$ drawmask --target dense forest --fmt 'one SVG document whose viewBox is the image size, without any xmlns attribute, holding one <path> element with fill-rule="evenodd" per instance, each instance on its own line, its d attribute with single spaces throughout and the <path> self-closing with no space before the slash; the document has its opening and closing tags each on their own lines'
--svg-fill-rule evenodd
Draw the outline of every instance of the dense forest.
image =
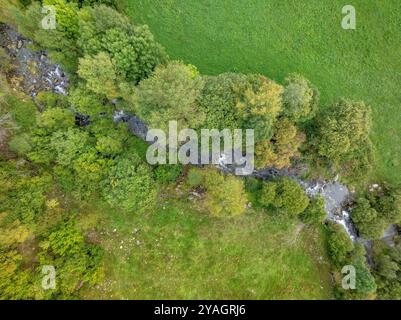
<svg viewBox="0 0 401 320">
<path fill-rule="evenodd" d="M 146 25 L 139 24 L 127 17 L 125 4 L 116 0 L 0 0 L 0 299 L 11 299 L 233 298 L 262 299 L 314 298 L 345 299 L 401 299 L 401 243 L 397 234 L 389 242 L 382 239 L 389 226 L 398 230 L 401 219 L 401 189 L 392 183 L 375 180 L 372 173 L 377 163 L 371 138 L 372 110 L 366 102 L 340 98 L 329 105 L 321 104 L 319 88 L 301 74 L 290 73 L 281 84 L 262 74 L 225 73 L 205 76 L 193 65 L 171 58 Z M 280 172 L 302 167 L 296 178 L 286 174 L 261 178 L 256 176 L 237 176 L 214 165 L 149 165 L 146 159 L 147 143 L 130 128 L 131 121 L 118 119 L 118 114 L 139 119 L 149 128 L 167 129 L 170 121 L 177 121 L 179 128 L 208 129 L 255 129 L 255 170 L 275 169 Z M 328 218 L 323 197 L 307 193 L 299 180 L 333 181 L 337 179 L 351 190 L 350 217 L 358 238 L 352 239 L 342 225 Z M 54 266 L 57 273 L 55 289 L 44 290 L 42 284 L 44 265 Z M 356 287 L 352 290 L 344 289 L 342 269 L 349 264 L 356 269 Z M 53 6 L 57 28 L 43 28 L 43 6 Z"/>
</svg>

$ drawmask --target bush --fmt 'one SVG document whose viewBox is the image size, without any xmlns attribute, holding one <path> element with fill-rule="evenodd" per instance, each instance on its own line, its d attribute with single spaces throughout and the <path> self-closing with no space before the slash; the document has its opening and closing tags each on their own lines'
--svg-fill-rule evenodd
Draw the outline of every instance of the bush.
<svg viewBox="0 0 401 320">
<path fill-rule="evenodd" d="M 205 191 L 205 196 L 203 200 L 204 207 L 211 215 L 219 217 L 232 216 L 237 216 L 242 214 L 246 211 L 247 198 L 244 189 L 243 181 L 231 175 L 227 176 L 221 174 L 214 169 L 205 169 L 191 168 L 187 180 L 188 185 L 193 187 L 198 186 L 202 187 Z"/>
<path fill-rule="evenodd" d="M 300 217 L 303 222 L 312 225 L 318 225 L 323 223 L 327 216 L 327 211 L 326 213 L 325 208 L 324 199 L 320 196 L 317 197 L 312 199 L 309 204 L 305 211 L 300 214 Z"/>
<path fill-rule="evenodd" d="M 182 174 L 183 169 L 182 165 L 176 164 L 178 165 L 160 165 L 156 167 L 154 171 L 156 180 L 160 182 L 161 183 L 169 183 L 177 181 L 178 177 Z"/>
<path fill-rule="evenodd" d="M 9 104 L 12 115 L 17 124 L 21 130 L 28 130 L 32 128 L 36 125 L 36 118 L 37 110 L 35 104 L 31 100 L 25 101 L 21 100 L 19 97 L 15 97 L 7 96 L 7 103 Z"/>
<path fill-rule="evenodd" d="M 273 202 L 273 206 L 284 209 L 288 214 L 297 215 L 305 210 L 309 203 L 309 199 L 306 195 L 304 190 L 296 181 L 289 178 L 284 178 L 278 181 L 276 192 L 276 196 Z"/>
<path fill-rule="evenodd" d="M 167 130 L 169 121 L 173 120 L 178 122 L 178 130 L 185 128 L 197 128 L 204 122 L 204 114 L 197 107 L 196 100 L 202 89 L 203 85 L 203 81 L 195 67 L 189 65 L 185 65 L 180 62 L 174 61 L 164 66 L 158 66 L 151 77 L 140 82 L 137 88 L 137 111 L 139 116 L 148 122 L 149 127 L 154 128 L 159 128 L 163 130 Z"/>
<path fill-rule="evenodd" d="M 332 261 L 335 266 L 341 268 L 345 265 L 350 261 L 351 254 L 354 248 L 353 242 L 352 241 L 345 230 L 342 225 L 337 224 L 330 221 L 327 225 L 327 245 L 328 253 Z"/>
<path fill-rule="evenodd" d="M 260 191 L 259 196 L 259 202 L 261 205 L 266 207 L 273 204 L 275 199 L 276 195 L 277 184 L 274 182 L 268 182 L 264 183 Z"/>
<path fill-rule="evenodd" d="M 150 168 L 145 164 L 136 156 L 132 155 L 133 156 L 121 158 L 121 157 L 116 159 L 116 164 L 109 169 L 108 177 L 106 179 L 103 183 L 103 195 L 109 204 L 115 207 L 119 207 L 129 211 L 143 212 L 145 210 L 150 208 L 156 201 L 156 188 Z"/>
<path fill-rule="evenodd" d="M 203 175 L 202 171 L 194 169 L 192 169 L 188 172 L 187 179 L 187 184 L 192 188 L 197 187 L 201 185 L 203 181 Z"/>
<path fill-rule="evenodd" d="M 319 97 L 320 95 L 317 89 L 306 79 L 300 75 L 296 74 L 288 76 L 285 81 L 286 83 L 285 89 L 283 94 L 284 114 L 285 115 L 295 121 L 304 121 L 309 119 L 313 117 L 317 110 L 319 102 Z"/>
<path fill-rule="evenodd" d="M 32 147 L 29 135 L 25 134 L 19 134 L 21 135 L 14 136 L 9 142 L 9 146 L 10 150 L 20 156 L 24 156 L 25 155 L 30 151 Z"/>
</svg>

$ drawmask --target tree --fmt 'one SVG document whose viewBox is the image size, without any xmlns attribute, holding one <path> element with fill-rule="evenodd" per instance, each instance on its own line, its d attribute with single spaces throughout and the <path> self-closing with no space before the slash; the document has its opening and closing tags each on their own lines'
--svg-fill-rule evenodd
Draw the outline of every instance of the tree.
<svg viewBox="0 0 401 320">
<path fill-rule="evenodd" d="M 156 180 L 162 183 L 169 183 L 177 181 L 178 177 L 181 176 L 183 170 L 183 166 L 178 164 L 174 165 L 175 164 L 169 165 L 165 164 L 167 165 L 160 165 L 156 167 L 154 171 Z"/>
<path fill-rule="evenodd" d="M 141 81 L 137 89 L 137 111 L 139 116 L 146 120 L 151 128 L 159 128 L 167 131 L 169 120 L 177 120 L 179 128 L 196 128 L 200 126 L 204 120 L 204 114 L 197 108 L 196 100 L 202 90 L 203 82 L 197 70 L 192 66 L 175 61 L 163 66 L 158 66 L 153 75 L 149 78 Z"/>
<path fill-rule="evenodd" d="M 249 86 L 246 88 L 237 104 L 237 107 L 240 111 L 242 118 L 242 122 L 241 127 L 254 129 L 255 133 L 255 140 L 259 141 L 271 138 L 273 133 L 273 125 L 282 108 L 282 96 L 283 88 L 279 85 L 263 76 L 248 76 Z"/>
<path fill-rule="evenodd" d="M 302 121 L 308 120 L 314 116 L 317 110 L 319 102 L 319 97 L 320 95 L 316 87 L 315 87 L 306 79 L 302 76 L 297 74 L 289 75 L 285 80 L 285 88 L 283 94 L 283 103 L 284 107 L 283 111 L 284 115 L 297 122 Z"/>
<path fill-rule="evenodd" d="M 40 128 L 44 128 L 48 132 L 53 132 L 60 129 L 67 129 L 75 125 L 75 117 L 73 113 L 68 109 L 56 108 L 51 108 L 53 109 L 48 109 L 39 114 L 37 118 L 37 123 Z"/>
<path fill-rule="evenodd" d="M 118 95 L 117 80 L 117 75 L 114 61 L 110 58 L 108 54 L 104 52 L 99 52 L 96 56 L 87 56 L 79 59 L 79 65 L 77 73 L 80 77 L 86 81 L 87 88 L 97 94 L 104 95 L 110 99 L 116 98 Z"/>
<path fill-rule="evenodd" d="M 74 128 L 70 128 L 65 131 L 61 130 L 54 132 L 51 137 L 50 141 L 50 145 L 51 149 L 55 151 L 55 158 L 57 163 L 64 166 L 70 166 L 73 160 L 75 160 L 78 156 L 86 151 L 88 147 L 89 139 L 87 132 Z"/>
<path fill-rule="evenodd" d="M 27 8 L 19 22 L 20 29 L 25 36 L 36 41 L 39 45 L 48 50 L 53 61 L 61 62 L 64 69 L 72 72 L 76 71 L 78 57 L 80 53 L 76 43 L 79 33 L 79 29 L 78 6 L 74 3 L 70 1 L 60 0 L 45 0 L 42 4 L 38 2 L 34 2 Z M 39 27 L 43 18 L 42 8 L 47 5 L 54 6 L 56 17 L 56 28 L 45 29 Z"/>
<path fill-rule="evenodd" d="M 127 17 L 119 13 L 114 9 L 104 5 L 90 7 L 85 7 L 79 12 L 80 36 L 78 43 L 84 53 L 92 56 L 97 54 L 102 51 L 108 53 L 115 63 L 116 69 L 121 77 L 136 84 L 141 80 L 149 76 L 157 65 L 165 63 L 167 59 L 164 49 L 155 41 L 153 36 L 147 26 L 133 26 Z"/>
<path fill-rule="evenodd" d="M 371 109 L 362 102 L 350 102 L 345 100 L 341 100 L 322 113 L 318 120 L 318 126 L 317 145 L 319 149 L 319 155 L 335 161 L 339 161 L 347 154 L 358 148 L 360 143 L 369 139 L 369 135 L 371 126 Z"/>
<path fill-rule="evenodd" d="M 86 243 L 83 235 L 74 224 L 72 221 L 67 221 L 57 226 L 50 232 L 46 236 L 39 245 L 42 250 L 39 255 L 39 261 L 40 265 L 53 265 L 57 271 L 57 282 L 56 289 L 49 292 L 48 298 L 69 299 L 78 297 L 78 291 L 84 284 L 95 285 L 99 283 L 103 277 L 103 269 L 101 264 L 102 254 L 102 250 L 98 247 Z"/>
<path fill-rule="evenodd" d="M 393 247 L 388 246 L 384 241 L 375 241 L 373 244 L 373 252 L 374 268 L 373 273 L 375 277 L 377 285 L 377 290 L 378 298 L 386 300 L 391 299 L 397 300 L 401 299 L 401 279 L 400 275 L 401 271 L 401 246 L 399 242 Z"/>
<path fill-rule="evenodd" d="M 105 177 L 106 173 L 109 168 L 113 163 L 113 161 L 99 157 L 98 153 L 93 149 L 91 149 L 86 152 L 82 154 L 74 160 L 72 168 L 74 169 L 74 189 L 72 192 L 78 199 L 82 199 L 88 197 L 98 191 L 101 182 Z"/>
<path fill-rule="evenodd" d="M 369 202 L 366 198 L 360 198 L 357 202 L 356 206 L 352 211 L 351 216 L 352 220 L 355 224 L 359 232 L 360 236 L 366 239 L 373 239 L 380 238 L 383 234 L 385 227 L 384 221 L 379 217 L 377 211 L 373 208 L 371 206 Z"/>
<path fill-rule="evenodd" d="M 92 121 L 101 114 L 104 113 L 111 113 L 112 105 L 107 103 L 107 99 L 104 97 L 103 92 L 101 94 L 97 94 L 91 91 L 87 90 L 85 83 L 80 83 L 75 87 L 70 89 L 68 97 L 69 102 L 75 111 L 81 114 L 90 116 Z"/>
<path fill-rule="evenodd" d="M 206 191 L 203 201 L 203 204 L 205 208 L 212 216 L 223 217 L 237 216 L 242 214 L 246 211 L 247 198 L 244 189 L 243 181 L 233 176 L 227 176 L 220 174 L 216 169 L 205 169 L 191 168 L 188 176 L 189 178 L 188 182 L 191 187 L 197 186 Z"/>
<path fill-rule="evenodd" d="M 123 148 L 121 141 L 112 138 L 110 137 L 104 136 L 98 138 L 96 144 L 96 150 L 106 156 L 111 156 L 116 155 L 122 152 Z"/>
<path fill-rule="evenodd" d="M 147 165 L 143 164 L 137 156 L 132 155 L 128 157 L 120 157 L 116 160 L 115 165 L 110 168 L 107 177 L 103 182 L 103 195 L 109 204 L 116 207 L 120 207 L 128 211 L 143 212 L 151 207 L 155 202 L 156 194 L 156 190 L 151 171 Z"/>
<path fill-rule="evenodd" d="M 274 135 L 271 140 L 266 140 L 256 143 L 255 154 L 255 164 L 257 168 L 269 167 L 273 167 L 280 169 L 291 166 L 291 159 L 298 157 L 300 154 L 299 149 L 305 140 L 305 135 L 301 132 L 298 129 L 288 118 L 283 118 L 278 120 L 274 128 Z"/>
<path fill-rule="evenodd" d="M 201 93 L 197 100 L 200 109 L 206 116 L 205 122 L 203 126 L 205 128 L 222 130 L 223 129 L 236 129 L 241 128 L 242 114 L 241 116 L 240 108 L 237 108 L 241 93 L 249 86 L 249 82 L 246 76 L 241 74 L 227 73 L 216 76 L 205 76 L 203 77 L 205 84 Z"/>
</svg>

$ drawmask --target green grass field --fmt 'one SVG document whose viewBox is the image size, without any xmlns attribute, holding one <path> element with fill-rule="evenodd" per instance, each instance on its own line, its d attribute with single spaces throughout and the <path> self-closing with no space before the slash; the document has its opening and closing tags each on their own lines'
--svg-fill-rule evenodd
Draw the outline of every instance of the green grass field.
<svg viewBox="0 0 401 320">
<path fill-rule="evenodd" d="M 319 230 L 306 228 L 300 229 L 296 220 L 292 223 L 286 218 L 279 215 L 275 217 L 261 211 L 253 211 L 237 219 L 213 219 L 206 214 L 195 211 L 192 203 L 184 199 L 174 199 L 170 196 L 160 201 L 158 209 L 146 215 L 125 214 L 120 211 L 111 210 L 105 213 L 109 216 L 101 243 L 105 250 L 106 282 L 96 290 L 91 290 L 86 294 L 86 298 L 117 299 L 332 299 L 332 292 L 329 274 L 330 266 L 325 253 L 323 235 Z"/>
<path fill-rule="evenodd" d="M 156 0 L 126 1 L 127 11 L 135 23 L 147 23 L 158 40 L 165 46 L 170 57 L 196 65 L 203 74 L 216 74 L 228 71 L 248 73 L 262 73 L 277 81 L 281 82 L 287 74 L 294 72 L 301 73 L 317 85 L 321 91 L 323 106 L 328 104 L 340 97 L 363 100 L 371 105 L 374 111 L 374 124 L 372 138 L 376 147 L 377 162 L 376 179 L 385 179 L 394 184 L 401 184 L 401 6 L 400 0 L 353 0 L 347 2 L 336 0 Z M 346 4 L 352 4 L 356 8 L 357 18 L 357 30 L 342 30 L 341 25 L 342 16 L 341 9 Z"/>
</svg>

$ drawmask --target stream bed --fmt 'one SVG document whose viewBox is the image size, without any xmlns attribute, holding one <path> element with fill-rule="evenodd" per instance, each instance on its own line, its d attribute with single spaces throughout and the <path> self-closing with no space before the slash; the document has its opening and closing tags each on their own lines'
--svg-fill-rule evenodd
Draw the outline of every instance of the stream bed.
<svg viewBox="0 0 401 320">
<path fill-rule="evenodd" d="M 23 37 L 11 27 L 4 24 L 0 24 L 0 44 L 10 56 L 13 67 L 11 77 L 17 80 L 17 84 L 23 91 L 34 99 L 40 91 L 48 91 L 64 95 L 68 95 L 68 76 L 58 64 L 53 64 L 49 59 L 46 51 L 34 51 L 28 47 L 34 43 Z M 357 232 L 352 222 L 350 215 L 350 211 L 352 200 L 352 195 L 347 186 L 341 184 L 335 179 L 334 181 L 314 180 L 305 180 L 301 179 L 303 168 L 294 167 L 280 170 L 273 168 L 266 168 L 254 171 L 251 175 L 259 179 L 267 180 L 277 177 L 289 177 L 298 181 L 303 187 L 308 196 L 312 197 L 320 195 L 324 198 L 327 215 L 327 219 L 339 224 L 343 226 L 352 241 L 360 241 L 367 244 L 370 242 L 358 238 Z M 127 114 L 120 110 L 116 110 L 113 116 L 113 120 L 126 122 L 130 132 L 140 138 L 145 140 L 148 129 L 145 122 L 134 115 Z M 397 234 L 396 228 L 391 225 L 384 235 L 384 238 L 388 243 L 394 235 Z M 218 166 L 221 171 L 233 174 L 235 169 L 233 166 L 225 165 L 223 160 Z M 89 116 L 79 115 L 84 118 L 83 124 L 89 124 Z"/>
</svg>

